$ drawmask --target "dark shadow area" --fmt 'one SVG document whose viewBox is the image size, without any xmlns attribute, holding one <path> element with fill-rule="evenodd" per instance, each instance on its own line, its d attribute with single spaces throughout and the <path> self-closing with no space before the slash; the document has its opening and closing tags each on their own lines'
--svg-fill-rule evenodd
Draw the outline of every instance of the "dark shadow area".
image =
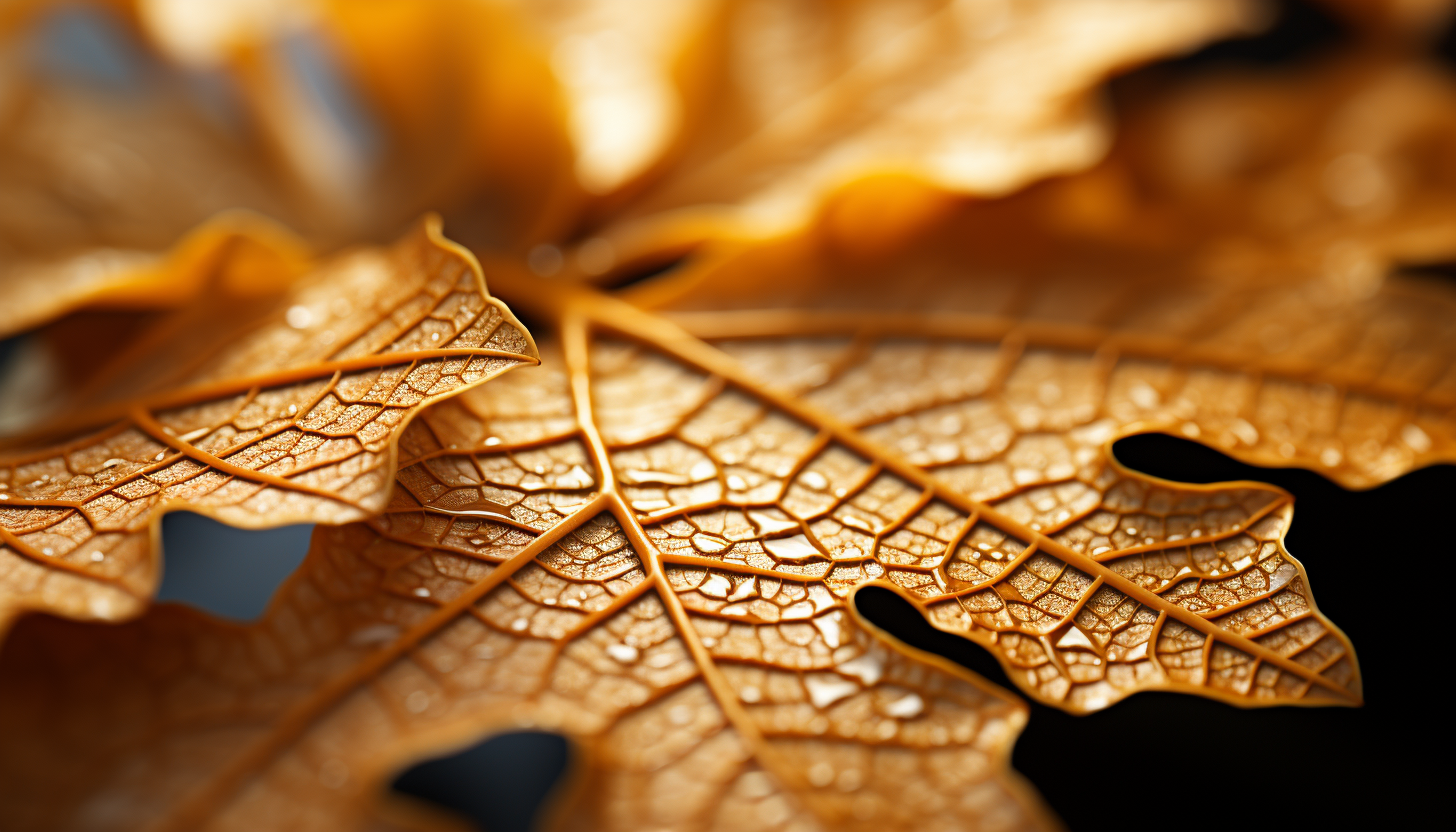
<svg viewBox="0 0 1456 832">
<path fill-rule="evenodd" d="M 1424 278 L 1439 281 L 1444 281 L 1456 287 L 1456 262 L 1450 261 L 1404 264 L 1398 270 L 1398 274 L 1405 277 Z"/>
<path fill-rule="evenodd" d="M 1451 721 L 1433 680 L 1446 646 L 1436 640 L 1448 611 L 1433 599 L 1440 590 L 1429 584 L 1454 548 L 1442 521 L 1456 495 L 1456 467 L 1437 465 L 1368 492 L 1349 492 L 1310 471 L 1249 466 L 1195 442 L 1162 435 L 1143 435 L 1118 441 L 1113 451 L 1123 464 L 1157 477 L 1199 483 L 1246 479 L 1276 484 L 1296 495 L 1295 516 L 1286 544 L 1308 569 L 1311 589 L 1320 609 L 1352 638 L 1365 682 L 1365 707 L 1242 709 L 1189 695 L 1141 693 L 1092 716 L 1078 717 L 1033 702 L 1029 724 L 1015 746 L 1013 761 L 1072 830 L 1145 827 L 1156 820 L 1179 829 L 1219 829 L 1289 823 L 1298 828 L 1348 828 L 1360 821 L 1379 821 L 1379 828 L 1399 828 L 1436 815 L 1445 763 L 1433 762 L 1447 745 Z M 1006 687 L 1010 684 L 995 659 L 976 644 L 932 628 L 910 604 L 889 590 L 866 588 L 855 599 L 864 616 L 912 646 L 947 657 Z"/>
<path fill-rule="evenodd" d="M 237 529 L 206 517 L 188 512 L 174 512 L 164 516 L 162 524 L 163 576 L 157 599 L 185 603 L 224 618 L 245 621 L 256 619 L 263 613 L 279 585 L 297 569 L 307 553 L 313 525 L 296 525 L 264 530 Z"/>
<path fill-rule="evenodd" d="M 1330 12 L 1328 6 L 1311 0 L 1280 0 L 1267 4 L 1274 15 L 1270 23 L 1263 31 L 1251 36 L 1219 40 L 1186 55 L 1152 65 L 1148 70 L 1164 73 L 1201 72 L 1217 67 L 1240 66 L 1263 69 L 1304 62 L 1335 51 L 1350 44 L 1352 39 L 1344 21 Z"/>
<path fill-rule="evenodd" d="M 1452 19 L 1447 25 L 1443 32 L 1434 40 L 1434 54 L 1436 58 L 1444 63 L 1447 69 L 1456 69 L 1456 19 Z"/>
<path fill-rule="evenodd" d="M 559 735 L 537 732 L 518 732 L 497 735 L 452 755 L 425 761 L 408 769 L 396 778 L 392 786 L 398 792 L 436 804 L 467 818 L 484 832 L 526 832 L 532 829 L 545 800 L 564 772 L 569 758 L 569 744 Z"/>
<path fill-rule="evenodd" d="M 660 261 L 640 263 L 611 273 L 605 283 L 605 288 L 613 290 L 622 290 L 680 270 L 692 260 L 695 251 L 690 249 L 679 254 Z"/>
</svg>

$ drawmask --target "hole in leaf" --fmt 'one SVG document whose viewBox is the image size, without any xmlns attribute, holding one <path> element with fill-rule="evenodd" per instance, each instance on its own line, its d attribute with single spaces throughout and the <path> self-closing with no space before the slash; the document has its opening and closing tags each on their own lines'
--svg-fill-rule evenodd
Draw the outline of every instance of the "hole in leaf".
<svg viewBox="0 0 1456 832">
<path fill-rule="evenodd" d="M 307 553 L 313 526 L 305 524 L 262 530 L 237 529 L 198 514 L 187 512 L 176 512 L 165 515 L 162 523 L 163 575 L 157 598 L 162 601 L 175 601 L 195 606 L 220 617 L 242 621 L 254 620 L 261 616 L 280 584 L 296 571 Z"/>
<path fill-rule="evenodd" d="M 1438 262 L 1421 263 L 1402 265 L 1399 269 L 1399 274 L 1410 277 L 1424 277 L 1447 281 L 1456 284 L 1456 261 L 1442 261 Z"/>
<path fill-rule="evenodd" d="M 964 638 L 935 629 L 913 605 L 891 590 L 881 587 L 867 586 L 854 593 L 854 603 L 858 612 L 871 622 L 905 642 L 950 659 L 1011 691 L 1014 687 L 993 655 L 982 647 Z"/>
<path fill-rule="evenodd" d="M 494 736 L 455 754 L 418 763 L 398 776 L 392 785 L 396 791 L 437 805 L 469 819 L 483 832 L 526 832 L 537 827 L 544 804 L 565 770 L 569 754 L 569 744 L 562 736 L 539 732 L 515 732 Z"/>
<path fill-rule="evenodd" d="M 1174 801 L 1215 790 L 1237 795 L 1237 818 L 1284 817 L 1296 811 L 1304 827 L 1347 828 L 1376 810 L 1381 826 L 1418 825 L 1420 806 L 1379 796 L 1433 794 L 1440 768 L 1428 764 L 1424 751 L 1431 729 L 1429 707 L 1411 697 L 1412 674 L 1429 667 L 1444 648 L 1417 634 L 1446 632 L 1441 603 L 1404 603 L 1401 571 L 1430 568 L 1452 550 L 1443 522 L 1456 491 L 1456 465 L 1426 468 L 1370 491 L 1351 492 L 1306 469 L 1259 469 L 1195 442 L 1156 433 L 1119 439 L 1113 452 L 1122 464 L 1152 476 L 1192 483 L 1250 480 L 1279 485 L 1295 495 L 1295 515 L 1286 544 L 1295 557 L 1316 566 L 1310 585 L 1319 607 L 1352 638 L 1360 660 L 1366 699 L 1364 707 L 1242 709 L 1194 696 L 1157 692 L 1137 694 L 1090 716 L 1075 716 L 1029 700 L 1030 720 L 1014 746 L 1012 761 L 1070 829 L 1100 829 L 1124 821 L 1108 803 L 1143 788 Z M 995 658 L 969 640 L 934 629 L 912 605 L 891 591 L 867 587 L 855 595 L 858 610 L 868 619 L 909 645 L 943 656 L 1014 692 Z M 1179 829 L 1227 830 L 1235 816 L 1219 811 L 1180 814 Z"/>
</svg>

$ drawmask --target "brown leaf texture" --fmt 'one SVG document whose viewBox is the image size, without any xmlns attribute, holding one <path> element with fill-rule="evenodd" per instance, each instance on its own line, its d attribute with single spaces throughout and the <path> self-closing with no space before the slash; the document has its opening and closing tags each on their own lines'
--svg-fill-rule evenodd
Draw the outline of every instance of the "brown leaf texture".
<svg viewBox="0 0 1456 832">
<path fill-rule="evenodd" d="M 341 523 L 362 519 L 384 507 L 393 473 L 397 434 L 420 408 L 536 358 L 534 343 L 507 309 L 489 295 L 474 257 L 440 237 L 438 218 L 431 218 L 389 249 L 359 249 L 339 255 L 294 283 L 285 295 L 248 299 L 216 292 L 156 323 L 138 339 L 107 355 L 105 343 L 89 342 L 100 372 L 65 399 L 65 419 L 47 419 L 45 435 L 8 441 L 0 456 L 0 614 L 5 624 L 26 609 L 78 618 L 120 621 L 142 610 L 157 583 L 156 527 L 163 512 L 187 508 L 242 527 L 262 527 L 302 522 Z"/>
<path fill-rule="evenodd" d="M 60 743 L 31 734 L 7 745 L 5 788 L 51 790 L 31 805 L 30 824 L 118 828 L 360 828 L 372 785 L 418 750 L 507 724 L 546 726 L 582 741 L 584 787 L 566 824 L 572 828 L 917 829 L 935 819 L 1013 829 L 1051 825 L 1006 765 L 1010 744 L 1025 719 L 1024 705 L 944 661 L 897 645 L 858 618 L 845 599 L 854 582 L 827 582 L 824 557 L 804 557 L 796 523 L 780 509 L 726 509 L 698 496 L 700 512 L 671 518 L 639 492 L 673 473 L 644 471 L 602 439 L 644 391 L 603 355 L 596 385 L 630 396 L 610 403 L 560 378 L 522 398 L 517 384 L 416 421 L 400 442 L 408 463 L 388 512 L 368 524 L 319 531 L 305 565 L 258 624 L 245 629 L 165 606 L 133 624 L 75 642 L 60 621 L 31 619 L 6 657 L 8 678 L 32 680 L 5 693 L 63 714 L 59 695 L 85 687 L 76 672 L 124 685 Z M 715 558 L 668 543 L 697 515 Z M 916 511 L 912 488 L 872 518 Z M 760 440 L 792 439 L 792 422 L 781 415 Z M 901 771 L 923 771 L 923 787 L 908 801 Z M 571 366 L 584 373 L 585 330 L 578 329 Z M 83 782 L 59 774 L 80 759 L 94 775 Z M 754 552 L 753 565 L 720 559 L 732 547 Z M 126 667 L 140 657 L 153 672 L 124 681 Z M 928 505 L 921 508 L 949 527 L 956 519 Z M 521 428 L 506 441 L 494 429 L 512 422 Z M 133 719 L 115 720 L 113 710 L 139 708 Z M 705 411 L 707 429 L 732 427 Z M 777 562 L 764 547 L 793 547 Z"/>
<path fill-rule="evenodd" d="M 506 726 L 536 726 L 570 735 L 581 747 L 574 797 L 558 819 L 565 828 L 1013 828 L 1051 823 L 1005 766 L 1024 708 L 966 672 L 902 646 L 861 620 L 850 602 L 858 586 L 884 585 L 912 600 L 936 625 L 986 646 L 1030 696 L 1075 711 L 1093 710 L 1140 689 L 1194 692 L 1242 705 L 1359 703 L 1359 676 L 1348 641 L 1314 608 L 1303 569 L 1280 543 L 1291 516 L 1288 494 L 1254 483 L 1186 487 L 1121 470 L 1105 452 L 1122 412 L 1129 387 L 1105 383 L 1120 365 L 1105 349 L 1086 356 L 1067 347 L 893 332 L 894 310 L 860 312 L 879 332 L 714 335 L 720 350 L 645 309 L 570 285 L 514 278 L 505 283 L 559 323 L 562 350 L 547 349 L 542 369 L 505 377 L 426 411 L 403 436 L 399 488 L 382 518 L 318 534 L 306 564 L 259 623 L 239 628 L 170 607 L 100 637 L 55 620 L 28 620 L 6 654 L 5 729 L 16 733 L 0 784 L 35 795 L 35 824 L 131 828 L 363 828 L 383 810 L 370 800 L 379 782 L 412 758 Z M 950 471 L 914 453 L 955 416 L 967 441 L 989 443 L 990 458 Z M 672 297 L 713 293 L 736 265 L 773 283 L 772 259 L 748 255 L 684 277 Z M 38 711 L 77 723 L 62 743 L 6 715 Z M 806 259 L 780 262 L 806 290 L 818 285 Z M 69 698 L 104 684 L 118 695 L 83 709 Z M 849 300 L 851 270 L 837 264 L 828 291 Z M 770 308 L 750 316 L 723 315 L 715 325 L 782 320 Z M 80 759 L 94 776 L 84 782 L 61 774 Z M 699 329 L 711 318 L 678 315 Z"/>
</svg>

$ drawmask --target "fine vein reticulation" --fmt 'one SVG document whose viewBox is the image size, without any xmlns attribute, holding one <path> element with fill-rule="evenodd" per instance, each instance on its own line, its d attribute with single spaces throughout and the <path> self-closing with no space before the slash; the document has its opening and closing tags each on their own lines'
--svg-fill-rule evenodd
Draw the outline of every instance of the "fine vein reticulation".
<svg viewBox="0 0 1456 832">
<path fill-rule="evenodd" d="M 540 726 L 579 742 L 578 788 L 557 817 L 564 829 L 791 829 L 1040 828 L 1055 824 L 1006 765 L 1010 746 L 1026 715 L 1025 705 L 965 671 L 896 643 L 856 615 L 852 592 L 873 582 L 902 592 L 939 626 L 986 645 L 1031 696 L 1074 711 L 1093 710 L 1139 689 L 1185 690 L 1241 704 L 1359 703 L 1359 677 L 1347 640 L 1313 608 L 1302 569 L 1279 543 L 1290 516 L 1288 495 L 1257 483 L 1197 487 L 1150 481 L 1101 458 L 1043 487 L 1024 487 L 995 505 L 979 502 L 812 403 L 757 382 L 741 363 L 661 317 L 585 289 L 538 286 L 561 335 L 534 375 L 514 374 L 426 411 L 402 436 L 398 487 L 384 515 L 366 523 L 319 531 L 306 563 L 258 624 L 240 628 L 167 606 L 126 627 L 78 638 L 76 623 L 29 619 L 16 634 L 3 673 L 24 682 L 0 690 L 0 719 L 9 734 L 0 783 L 32 795 L 35 824 L 167 829 L 352 828 L 402 820 L 407 810 L 368 799 L 381 781 L 411 757 L 505 726 Z M 4 715 L 41 711 L 74 723 L 58 733 Z M 80 708 L 85 680 L 106 680 L 111 695 Z"/>
<path fill-rule="evenodd" d="M 246 528 L 303 522 L 344 523 L 375 514 L 387 501 L 398 433 L 418 409 L 536 358 L 534 343 L 504 305 L 489 296 L 474 257 L 440 237 L 438 219 L 431 219 L 391 248 L 361 250 L 340 256 L 303 278 L 283 296 L 237 303 L 230 318 L 208 308 L 178 312 L 116 356 L 96 356 L 103 364 L 70 420 L 48 426 L 50 438 L 14 441 L 0 455 L 0 629 L 23 610 L 41 610 L 74 618 L 116 620 L 137 615 L 157 585 L 156 524 L 164 511 L 188 508 Z"/>
</svg>

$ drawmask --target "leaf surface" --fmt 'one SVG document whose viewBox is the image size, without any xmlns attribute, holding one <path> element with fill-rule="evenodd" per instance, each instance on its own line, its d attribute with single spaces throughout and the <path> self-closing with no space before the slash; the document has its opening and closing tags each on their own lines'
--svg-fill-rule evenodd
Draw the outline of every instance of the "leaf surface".
<svg viewBox="0 0 1456 832">
<path fill-rule="evenodd" d="M 59 781 L 59 768 L 85 758 L 96 777 L 35 810 L 48 819 L 127 798 L 117 827 L 238 829 L 259 823 L 358 827 L 380 812 L 371 790 L 415 755 L 513 724 L 562 731 L 581 745 L 580 788 L 561 822 L 579 828 L 921 828 L 933 818 L 959 825 L 1041 826 L 1048 821 L 1004 766 L 1024 709 L 968 674 L 896 643 L 860 620 L 849 602 L 856 587 L 877 583 L 906 595 L 938 625 L 986 645 L 1031 696 L 1074 710 L 1093 710 L 1139 689 L 1183 690 L 1243 704 L 1359 702 L 1359 679 L 1347 641 L 1313 608 L 1302 569 L 1279 543 L 1290 516 L 1288 495 L 1253 483 L 1198 487 L 1148 480 L 1056 437 L 1072 461 L 1034 469 L 1003 500 L 978 502 L 860 429 L 845 401 L 831 410 L 815 399 L 855 368 L 827 377 L 804 362 L 804 343 L 752 342 L 752 350 L 820 378 L 809 397 L 776 391 L 731 357 L 654 315 L 587 290 L 534 282 L 539 309 L 558 309 L 564 351 L 547 350 L 542 369 L 510 376 L 428 410 L 403 436 L 399 488 L 384 516 L 367 524 L 320 531 L 304 567 L 261 622 L 246 628 L 171 619 L 191 614 L 164 607 L 91 649 L 65 624 L 35 620 L 5 656 L 16 702 L 60 704 L 83 676 L 108 680 L 142 656 L 173 655 L 106 708 L 156 702 L 132 723 L 92 712 L 108 739 L 80 730 L 66 747 L 17 739 L 11 784 Z M 916 361 L 943 387 L 972 378 L 948 345 L 945 358 Z M 219 730 L 230 734 L 198 755 L 186 751 Z M 1015 411 L 1020 383 L 993 396 Z M 1076 409 L 1047 408 L 1046 419 L 1076 419 Z M 852 354 L 872 364 L 879 354 L 867 343 Z M 846 402 L 871 403 L 847 385 Z M 242 714 L 238 700 L 265 703 Z"/>
<path fill-rule="evenodd" d="M 20 610 L 37 609 L 72 617 L 117 621 L 138 614 L 157 584 L 156 524 L 164 511 L 188 508 L 239 526 L 260 527 L 303 522 L 344 523 L 379 511 L 388 496 L 398 432 L 420 408 L 536 357 L 533 343 L 508 310 L 488 294 L 475 259 L 440 236 L 438 219 L 430 219 L 390 249 L 362 249 L 337 256 L 295 283 L 286 295 L 252 298 L 216 293 L 173 314 L 112 355 L 93 355 L 101 367 L 84 388 L 66 392 L 61 419 L 49 418 L 43 434 L 8 441 L 0 456 L 0 613 L 7 624 Z"/>
</svg>

